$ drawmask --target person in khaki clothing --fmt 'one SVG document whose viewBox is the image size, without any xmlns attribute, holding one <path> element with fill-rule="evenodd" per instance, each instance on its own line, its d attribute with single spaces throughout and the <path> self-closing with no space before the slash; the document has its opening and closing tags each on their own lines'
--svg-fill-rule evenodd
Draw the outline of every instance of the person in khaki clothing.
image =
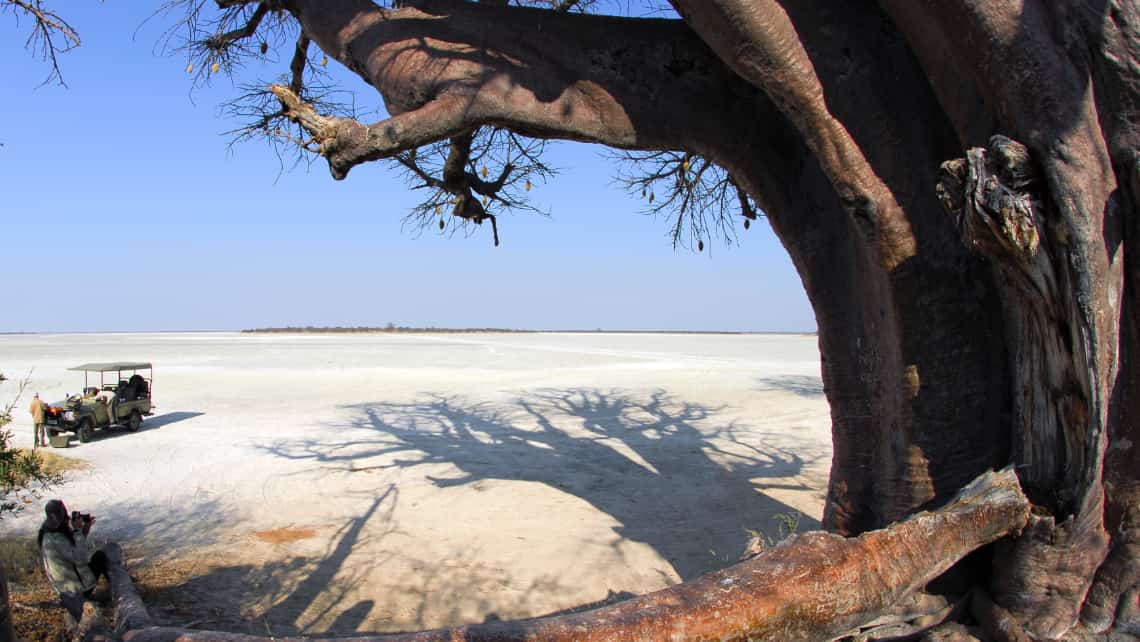
<svg viewBox="0 0 1140 642">
<path fill-rule="evenodd" d="M 33 399 L 29 410 L 33 418 L 34 428 L 34 448 L 48 445 L 48 441 L 45 423 L 45 409 L 44 404 L 40 399 L 37 392 Z"/>
<path fill-rule="evenodd" d="M 76 512 L 69 516 L 66 506 L 61 500 L 54 499 L 45 504 L 45 519 L 38 532 L 37 540 L 42 556 L 43 569 L 50 584 L 59 595 L 63 605 L 77 621 L 82 617 L 83 602 L 92 595 L 100 577 L 107 577 L 107 557 L 102 550 L 92 552 L 88 536 L 95 521 L 94 517 Z"/>
</svg>

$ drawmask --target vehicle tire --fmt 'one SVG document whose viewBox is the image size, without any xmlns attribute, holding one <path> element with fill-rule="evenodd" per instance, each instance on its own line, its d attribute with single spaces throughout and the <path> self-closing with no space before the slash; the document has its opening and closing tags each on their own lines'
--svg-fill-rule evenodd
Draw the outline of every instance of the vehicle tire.
<svg viewBox="0 0 1140 642">
<path fill-rule="evenodd" d="M 137 432 L 141 427 L 142 421 L 142 417 L 139 411 L 136 409 L 131 412 L 127 422 L 127 429 L 131 432 Z"/>
<path fill-rule="evenodd" d="M 78 439 L 80 443 L 89 443 L 93 437 L 94 429 L 91 420 L 88 418 L 83 418 L 78 426 L 77 433 Z"/>
</svg>

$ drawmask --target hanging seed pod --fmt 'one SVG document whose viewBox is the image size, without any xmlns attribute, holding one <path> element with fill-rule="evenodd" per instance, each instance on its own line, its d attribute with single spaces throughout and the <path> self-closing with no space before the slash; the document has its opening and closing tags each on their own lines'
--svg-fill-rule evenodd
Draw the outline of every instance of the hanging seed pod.
<svg viewBox="0 0 1140 642">
<path fill-rule="evenodd" d="M 186 69 L 186 73 L 192 73 L 194 69 L 194 65 L 191 63 L 187 65 Z"/>
<path fill-rule="evenodd" d="M 211 73 L 215 74 L 219 72 L 220 66 L 219 68 L 219 63 L 215 62 L 214 62 L 211 67 Z"/>
<path fill-rule="evenodd" d="M 654 193 L 650 192 L 648 199 L 649 204 L 650 203 L 653 203 L 655 198 L 655 197 Z"/>
<path fill-rule="evenodd" d="M 484 179 L 488 177 L 488 170 L 487 166 L 484 165 L 481 170 L 481 175 Z"/>
<path fill-rule="evenodd" d="M 750 220 L 746 218 L 743 225 L 746 230 L 750 228 L 750 224 L 751 224 Z"/>
<path fill-rule="evenodd" d="M 688 158 L 687 157 L 683 160 L 682 165 L 682 169 L 685 173 L 689 170 L 690 166 L 690 162 Z"/>
<path fill-rule="evenodd" d="M 647 196 L 647 191 L 644 187 L 641 192 L 641 197 L 644 198 Z"/>
<path fill-rule="evenodd" d="M 489 202 L 489 198 L 485 195 L 482 199 L 482 204 L 485 208 L 487 206 Z"/>
<path fill-rule="evenodd" d="M 528 193 L 531 189 L 531 182 L 528 178 L 525 183 L 525 189 Z"/>
<path fill-rule="evenodd" d="M 703 240 L 699 240 L 698 243 L 698 250 L 699 252 L 703 252 L 704 246 Z"/>
<path fill-rule="evenodd" d="M 441 231 L 445 229 L 445 223 L 443 219 L 441 218 L 439 222 L 439 228 Z"/>
<path fill-rule="evenodd" d="M 438 205 L 436 205 L 434 209 L 434 213 L 438 215 L 441 211 L 441 207 Z"/>
<path fill-rule="evenodd" d="M 266 55 L 269 47 L 267 42 L 263 41 L 260 44 L 260 52 L 262 56 Z"/>
<path fill-rule="evenodd" d="M 328 60 L 327 56 L 323 56 L 321 61 L 321 65 L 322 67 L 326 67 L 328 63 Z"/>
</svg>

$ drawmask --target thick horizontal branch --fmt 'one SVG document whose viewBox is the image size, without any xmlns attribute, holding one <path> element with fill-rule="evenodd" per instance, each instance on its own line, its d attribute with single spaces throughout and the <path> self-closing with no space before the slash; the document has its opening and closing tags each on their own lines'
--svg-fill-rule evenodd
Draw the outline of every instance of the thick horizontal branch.
<svg viewBox="0 0 1140 642">
<path fill-rule="evenodd" d="M 295 0 L 288 5 L 308 36 L 326 52 L 380 91 L 393 118 L 370 129 L 382 135 L 356 137 L 349 143 L 349 135 L 366 129 L 345 127 L 339 154 L 331 154 L 335 175 L 342 175 L 355 163 L 381 158 L 407 147 L 403 141 L 442 140 L 488 124 L 533 137 L 589 141 L 626 149 L 689 149 L 699 152 L 723 146 L 742 146 L 741 140 L 764 140 L 757 133 L 774 124 L 763 116 L 774 111 L 764 95 L 731 72 L 680 20 L 616 18 L 448 0 L 422 0 L 403 3 L 399 9 L 383 9 L 366 0 Z M 407 131 L 408 122 L 437 121 L 438 126 Z M 426 110 L 431 114 L 404 122 L 396 119 Z M 382 131 L 391 124 L 401 130 L 393 134 Z"/>
<path fill-rule="evenodd" d="M 498 622 L 426 632 L 354 638 L 358 642 L 374 641 L 439 642 L 454 640 L 517 640 L 572 641 L 694 639 L 826 639 L 882 623 L 885 615 L 912 607 L 920 589 L 973 550 L 1020 530 L 1028 517 L 1029 506 L 1011 469 L 996 473 L 986 473 L 962 490 L 950 504 L 936 511 L 920 513 L 903 522 L 850 539 L 821 532 L 802 534 L 739 564 L 674 587 L 592 611 L 513 622 Z M 150 627 L 124 635 L 126 642 L 254 642 L 268 639 L 228 633 Z"/>
</svg>

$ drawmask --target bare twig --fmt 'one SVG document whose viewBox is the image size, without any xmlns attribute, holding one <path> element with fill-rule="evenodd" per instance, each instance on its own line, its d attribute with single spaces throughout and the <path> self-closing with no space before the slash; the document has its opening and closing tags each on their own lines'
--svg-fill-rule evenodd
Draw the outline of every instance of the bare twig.
<svg viewBox="0 0 1140 642">
<path fill-rule="evenodd" d="M 27 49 L 50 65 L 50 72 L 41 85 L 55 83 L 65 86 L 58 58 L 60 54 L 67 53 L 81 44 L 78 32 L 64 19 L 55 12 L 45 7 L 42 0 L 0 0 L 0 12 L 10 10 L 19 22 L 21 16 L 28 17 L 33 21 L 32 29 L 25 43 Z"/>
<path fill-rule="evenodd" d="M 674 245 L 701 250 L 718 235 L 728 245 L 738 240 L 733 216 L 741 215 L 746 230 L 759 214 L 753 202 L 724 169 L 698 155 L 675 151 L 639 152 L 623 151 L 613 155 L 623 166 L 617 181 L 630 193 L 644 199 L 646 213 L 671 220 L 670 236 Z"/>
</svg>

